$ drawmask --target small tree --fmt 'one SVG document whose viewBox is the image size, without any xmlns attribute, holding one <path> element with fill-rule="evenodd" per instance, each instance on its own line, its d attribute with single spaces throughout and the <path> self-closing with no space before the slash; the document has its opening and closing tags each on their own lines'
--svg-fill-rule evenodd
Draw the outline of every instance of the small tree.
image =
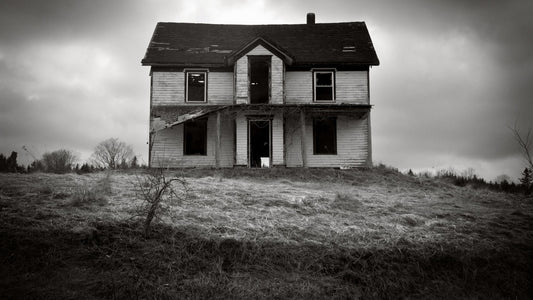
<svg viewBox="0 0 533 300">
<path fill-rule="evenodd" d="M 184 178 L 176 176 L 168 176 L 163 169 L 150 169 L 147 173 L 139 176 L 135 185 L 136 186 L 138 195 L 141 199 L 142 203 L 138 208 L 138 215 L 144 218 L 143 229 L 144 227 L 144 235 L 148 238 L 150 231 L 151 225 L 154 218 L 159 218 L 166 210 L 170 202 L 183 200 L 187 197 L 188 191 L 188 186 L 186 181 Z M 178 184 L 177 188 L 174 183 Z"/>
<path fill-rule="evenodd" d="M 46 172 L 59 173 L 63 173 L 70 172 L 74 163 L 77 159 L 75 155 L 71 151 L 63 149 L 43 154 L 41 161 L 43 162 L 44 168 Z"/>
<path fill-rule="evenodd" d="M 6 162 L 7 166 L 7 171 L 10 172 L 17 172 L 18 167 L 17 158 L 17 152 L 13 151 L 12 152 L 9 158 L 8 157 Z"/>
<path fill-rule="evenodd" d="M 131 145 L 127 145 L 127 144 L 118 140 L 118 138 L 110 138 L 98 144 L 95 149 L 92 155 L 92 159 L 95 164 L 101 167 L 106 168 L 115 169 L 119 167 L 122 161 L 127 162 L 133 157 L 133 151 Z"/>
<path fill-rule="evenodd" d="M 137 156 L 134 156 L 131 161 L 130 166 L 133 169 L 139 168 Z"/>
<path fill-rule="evenodd" d="M 530 194 L 532 185 L 533 185 L 533 173 L 532 169 L 527 168 L 526 167 L 522 173 L 522 177 L 520 178 L 520 182 L 523 188 L 525 194 L 528 195 Z"/>
</svg>

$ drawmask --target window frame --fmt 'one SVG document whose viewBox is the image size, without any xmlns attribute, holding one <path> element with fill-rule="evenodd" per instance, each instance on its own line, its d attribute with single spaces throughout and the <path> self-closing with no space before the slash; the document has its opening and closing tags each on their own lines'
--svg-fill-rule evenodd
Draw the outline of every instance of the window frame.
<svg viewBox="0 0 533 300">
<path fill-rule="evenodd" d="M 313 102 L 323 102 L 328 103 L 335 102 L 336 98 L 336 70 L 334 69 L 312 69 L 313 83 Z M 317 99 L 317 87 L 330 87 L 331 89 L 332 95 L 332 99 L 328 100 L 321 99 Z M 331 74 L 331 85 L 317 85 L 317 74 Z"/>
<path fill-rule="evenodd" d="M 207 150 L 208 128 L 208 118 L 201 118 L 192 120 L 183 123 L 183 156 L 207 156 Z M 187 151 L 188 144 L 187 141 L 187 131 L 188 131 L 187 127 L 193 123 L 197 123 L 195 122 L 204 122 L 205 124 L 205 128 L 203 134 L 204 138 L 203 145 L 204 150 L 203 153 L 197 154 L 188 154 Z"/>
<path fill-rule="evenodd" d="M 185 99 L 185 103 L 207 103 L 208 99 L 207 100 L 208 94 L 207 88 L 208 86 L 208 70 L 206 69 L 184 69 L 184 81 Z M 203 101 L 193 100 L 189 100 L 189 74 L 193 74 L 194 73 L 200 73 L 204 75 L 204 99 Z"/>
<path fill-rule="evenodd" d="M 313 155 L 337 155 L 338 153 L 338 147 L 337 130 L 338 132 L 337 123 L 337 117 L 315 117 L 317 118 L 313 118 Z M 316 150 L 320 148 L 317 145 L 318 140 L 317 135 L 317 123 L 324 120 L 333 121 L 334 123 L 334 132 L 333 136 L 334 142 L 334 147 L 331 153 L 320 153 Z"/>
</svg>

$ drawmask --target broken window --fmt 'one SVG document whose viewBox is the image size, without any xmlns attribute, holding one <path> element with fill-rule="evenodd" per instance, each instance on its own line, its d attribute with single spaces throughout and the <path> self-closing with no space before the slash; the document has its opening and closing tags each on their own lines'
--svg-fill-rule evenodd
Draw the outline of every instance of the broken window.
<svg viewBox="0 0 533 300">
<path fill-rule="evenodd" d="M 203 71 L 186 71 L 186 102 L 206 102 L 206 92 L 207 72 Z"/>
<path fill-rule="evenodd" d="M 334 101 L 334 93 L 335 95 L 334 84 L 335 79 L 334 76 L 334 71 L 314 71 L 314 101 Z"/>
<path fill-rule="evenodd" d="M 184 155 L 206 155 L 207 151 L 207 117 L 202 119 L 188 121 L 184 123 Z"/>
<path fill-rule="evenodd" d="M 331 117 L 329 118 L 318 118 L 313 120 L 313 135 L 314 153 L 315 155 L 326 154 L 337 154 L 336 118 Z"/>
</svg>

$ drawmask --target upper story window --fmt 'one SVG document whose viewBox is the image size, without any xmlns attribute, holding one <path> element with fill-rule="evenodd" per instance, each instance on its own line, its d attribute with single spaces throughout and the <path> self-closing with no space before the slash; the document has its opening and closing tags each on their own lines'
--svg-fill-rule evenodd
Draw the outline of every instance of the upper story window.
<svg viewBox="0 0 533 300">
<path fill-rule="evenodd" d="M 330 102 L 335 100 L 335 72 L 332 70 L 314 70 L 313 73 L 313 81 L 314 97 L 314 101 L 326 101 Z"/>
<path fill-rule="evenodd" d="M 185 71 L 186 85 L 185 91 L 186 95 L 186 102 L 206 102 L 207 98 L 207 71 Z"/>
</svg>

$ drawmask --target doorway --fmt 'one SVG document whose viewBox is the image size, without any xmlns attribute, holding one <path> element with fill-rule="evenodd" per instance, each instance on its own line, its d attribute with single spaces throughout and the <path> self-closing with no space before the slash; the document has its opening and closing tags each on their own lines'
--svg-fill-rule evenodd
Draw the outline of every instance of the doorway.
<svg viewBox="0 0 533 300">
<path fill-rule="evenodd" d="M 249 120 L 249 166 L 253 168 L 270 167 L 271 165 L 271 120 Z"/>
<path fill-rule="evenodd" d="M 250 96 L 250 104 L 265 104 L 269 102 L 270 94 L 270 66 L 271 56 L 249 56 L 249 80 L 250 84 L 249 88 Z"/>
</svg>

